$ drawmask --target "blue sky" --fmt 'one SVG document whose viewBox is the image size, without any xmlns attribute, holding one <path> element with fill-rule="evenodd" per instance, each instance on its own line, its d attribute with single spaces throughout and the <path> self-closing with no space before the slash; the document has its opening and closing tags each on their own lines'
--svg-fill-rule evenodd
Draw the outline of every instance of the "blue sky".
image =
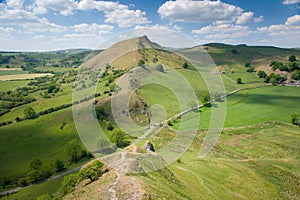
<svg viewBox="0 0 300 200">
<path fill-rule="evenodd" d="M 163 45 L 184 46 L 174 39 L 170 39 L 174 33 L 184 34 L 193 39 L 198 44 L 203 44 L 211 42 L 219 42 L 233 44 L 264 45 L 270 45 L 282 47 L 300 47 L 300 0 L 201 0 L 197 1 L 185 0 L 168 1 L 158 0 L 121 0 L 117 1 L 89 0 L 0 0 L 0 50 L 11 50 L 40 51 L 73 48 L 94 48 L 111 37 L 129 31 L 135 36 L 146 34 L 153 40 Z"/>
</svg>

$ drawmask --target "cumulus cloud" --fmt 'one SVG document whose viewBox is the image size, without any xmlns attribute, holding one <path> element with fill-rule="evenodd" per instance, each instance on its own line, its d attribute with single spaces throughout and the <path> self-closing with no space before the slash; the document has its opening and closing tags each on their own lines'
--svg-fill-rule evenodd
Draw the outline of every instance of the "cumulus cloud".
<svg viewBox="0 0 300 200">
<path fill-rule="evenodd" d="M 23 7 L 24 0 L 6 0 L 7 6 L 13 8 L 19 8 L 19 9 Z"/>
<path fill-rule="evenodd" d="M 239 7 L 218 1 L 211 1 L 207 0 L 201 1 L 179 0 L 174 1 L 168 1 L 163 4 L 158 10 L 158 12 L 162 18 L 166 18 L 174 21 L 185 22 L 194 22 L 198 23 L 205 22 L 211 22 L 221 20 L 231 20 L 243 14 L 243 9 Z"/>
<path fill-rule="evenodd" d="M 249 27 L 245 26 L 229 24 L 218 24 L 214 25 L 209 25 L 197 30 L 192 30 L 192 33 L 200 35 L 202 35 L 207 39 L 223 39 L 238 38 L 245 37 L 251 34 L 252 33 Z"/>
<path fill-rule="evenodd" d="M 73 15 L 76 10 L 86 11 L 93 10 L 97 10 L 104 13 L 105 17 L 105 21 L 108 23 L 116 23 L 120 27 L 128 27 L 140 24 L 145 24 L 150 22 L 146 16 L 146 13 L 140 10 L 132 10 L 126 5 L 121 4 L 118 2 L 107 1 L 85 0 L 78 1 L 72 0 L 51 0 L 53 1 L 45 0 L 38 0 L 33 4 L 33 9 L 34 13 L 39 14 L 45 14 L 49 10 L 56 11 L 62 15 L 67 16 Z"/>
<path fill-rule="evenodd" d="M 255 23 L 259 23 L 263 21 L 264 19 L 264 18 L 261 14 L 259 17 L 255 17 L 254 20 Z"/>
<path fill-rule="evenodd" d="M 142 12 L 141 10 L 116 10 L 106 14 L 105 19 L 106 17 L 105 22 L 108 23 L 114 23 L 118 24 L 119 27 L 129 27 L 133 25 L 143 24 L 150 23 L 146 16 L 146 12 Z"/>
<path fill-rule="evenodd" d="M 73 0 L 50 0 L 52 1 L 46 0 L 36 0 L 34 4 L 33 9 L 34 13 L 39 14 L 43 14 L 47 13 L 47 10 L 50 10 L 58 12 L 62 15 L 67 16 L 69 16 L 73 14 L 73 12 L 77 7 L 77 3 Z"/>
<path fill-rule="evenodd" d="M 237 17 L 236 25 L 237 24 L 243 24 L 247 23 L 251 21 L 254 15 L 254 13 L 252 12 L 244 12 L 241 16 Z"/>
<path fill-rule="evenodd" d="M 269 37 L 268 42 L 274 45 L 275 44 L 287 46 L 293 46 L 295 47 L 300 45 L 299 40 L 300 42 L 300 15 L 295 15 L 287 19 L 285 24 L 276 24 L 264 27 L 257 28 L 257 33 L 261 34 L 265 34 Z"/>
<path fill-rule="evenodd" d="M 82 0 L 78 2 L 78 9 L 81 10 L 92 10 L 94 9 L 105 12 L 107 13 L 107 12 L 115 10 L 127 10 L 129 6 L 121 4 L 117 2 L 104 1 L 86 0 Z"/>
<path fill-rule="evenodd" d="M 281 3 L 288 5 L 286 4 L 293 4 L 300 3 L 300 0 L 285 0 Z"/>
<path fill-rule="evenodd" d="M 108 25 L 104 24 L 98 24 L 94 23 L 90 24 L 82 23 L 84 24 L 77 24 L 73 26 L 75 32 L 84 32 L 91 33 L 106 34 L 111 33 L 112 29 L 113 31 L 113 26 Z"/>
<path fill-rule="evenodd" d="M 293 25 L 300 25 L 300 15 L 295 15 L 293 16 L 288 18 L 285 24 L 288 26 Z"/>
</svg>

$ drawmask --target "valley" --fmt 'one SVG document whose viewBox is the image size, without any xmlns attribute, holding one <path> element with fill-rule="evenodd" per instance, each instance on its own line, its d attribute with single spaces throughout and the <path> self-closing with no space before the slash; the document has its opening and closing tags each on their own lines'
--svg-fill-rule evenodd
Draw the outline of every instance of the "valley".
<svg viewBox="0 0 300 200">
<path fill-rule="evenodd" d="M 200 74 L 198 68 L 206 69 L 205 62 L 198 66 L 190 59 L 150 41 L 146 35 L 119 42 L 104 50 L 92 50 L 82 49 L 39 53 L 1 52 L 0 89 L 0 178 L 1 192 L 35 183 L 32 187 L 25 188 L 15 193 L 1 196 L 2 199 L 63 199 L 82 199 L 86 198 L 113 199 L 126 199 L 135 194 L 137 199 L 299 199 L 300 133 L 300 88 L 295 86 L 284 86 L 284 83 L 297 82 L 300 69 L 300 62 L 290 60 L 291 54 L 300 60 L 300 50 L 257 46 L 217 44 L 213 43 L 181 50 L 190 54 L 209 55 L 215 64 L 211 67 L 215 70 Z M 119 179 L 118 170 L 102 164 L 101 155 L 107 151 L 126 152 L 128 156 L 149 155 L 142 147 L 149 139 L 157 151 L 169 144 L 182 129 L 183 122 L 186 130 L 196 128 L 195 138 L 183 154 L 174 162 L 156 171 L 136 173 L 124 173 Z M 112 107 L 114 97 L 126 89 L 125 85 L 117 84 L 132 73 L 136 68 L 153 75 L 149 79 L 143 77 L 129 82 L 134 89 L 128 103 L 129 116 L 143 131 L 132 134 L 124 131 L 116 119 L 122 115 L 116 115 Z M 88 108 L 95 105 L 95 113 L 83 121 L 96 120 L 110 144 L 98 138 L 92 138 L 93 147 L 87 147 L 78 133 L 78 125 L 74 121 L 74 115 L 86 116 L 82 109 L 74 114 L 74 108 Z M 199 152 L 209 128 L 212 113 L 226 105 L 226 114 L 219 139 L 207 157 L 199 159 Z M 225 91 L 211 92 L 207 84 L 207 74 L 219 76 Z M 45 179 L 75 168 L 79 166 L 85 166 L 78 172 L 43 183 Z M 158 82 L 167 78 L 172 81 L 168 84 L 176 86 L 176 93 Z M 181 103 L 180 95 L 184 96 L 187 102 L 194 98 L 186 95 L 189 88 L 194 92 L 195 102 Z M 198 106 L 200 107 L 180 118 L 173 117 L 183 111 Z M 190 88 L 181 86 L 180 81 L 176 82 L 175 75 L 184 79 Z M 8 76 L 19 76 L 21 80 L 7 80 Z M 131 187 L 138 188 L 139 194 L 127 189 Z M 280 62 L 277 67 L 271 66 L 272 61 Z M 265 72 L 264 78 L 258 75 L 259 70 Z M 67 146 L 76 147 L 75 151 L 69 151 Z M 142 86 L 143 81 L 153 82 Z M 153 124 L 158 125 L 154 129 L 149 129 Z M 147 138 L 140 137 L 147 132 Z M 199 120 L 195 120 L 195 115 L 200 116 Z M 81 95 L 74 97 L 74 92 Z M 38 74 L 44 75 L 40 77 L 34 77 Z M 222 96 L 233 92 L 227 97 Z M 154 159 L 158 155 L 153 153 Z"/>
</svg>

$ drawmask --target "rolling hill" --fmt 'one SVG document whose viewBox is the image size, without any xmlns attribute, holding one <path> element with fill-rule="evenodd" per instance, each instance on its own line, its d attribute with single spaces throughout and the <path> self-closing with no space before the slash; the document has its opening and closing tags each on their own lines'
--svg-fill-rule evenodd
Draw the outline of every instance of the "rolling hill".
<svg viewBox="0 0 300 200">
<path fill-rule="evenodd" d="M 202 96 L 208 90 L 204 78 L 187 59 L 149 40 L 146 35 L 119 42 L 102 51 L 94 51 L 87 61 L 81 64 L 87 51 L 61 51 L 53 56 L 53 63 L 61 63 L 59 54 L 67 56 L 68 62 L 79 61 L 80 66 L 67 70 L 63 65 L 54 67 L 63 70 L 50 77 L 18 82 L 0 82 L 2 97 L 0 103 L 7 103 L 11 97 L 19 95 L 34 97 L 35 101 L 16 105 L 0 117 L 0 122 L 8 121 L 12 122 L 0 127 L 0 172 L 2 191 L 22 185 L 21 180 L 31 181 L 33 170 L 51 172 L 50 176 L 56 175 L 62 172 L 53 172 L 54 166 L 57 160 L 62 161 L 67 170 L 88 163 L 81 171 L 63 178 L 32 186 L 13 194 L 3 196 L 3 199 L 34 199 L 42 194 L 48 193 L 47 197 L 54 199 L 171 199 L 300 199 L 299 184 L 299 173 L 300 128 L 290 124 L 291 113 L 300 114 L 299 104 L 300 96 L 299 88 L 265 84 L 263 79 L 257 77 L 256 73 L 246 72 L 245 63 L 249 62 L 258 70 L 265 70 L 269 74 L 273 71 L 269 65 L 272 60 L 288 63 L 290 54 L 300 58 L 300 49 L 284 49 L 273 47 L 258 47 L 242 45 L 208 44 L 182 50 L 196 54 L 207 51 L 214 61 L 218 70 L 225 73 L 218 73 L 224 83 L 226 93 L 233 92 L 226 100 L 227 106 L 227 114 L 224 128 L 217 144 L 206 158 L 200 159 L 198 154 L 206 134 L 212 111 L 226 101 L 214 102 L 187 114 L 185 118 L 171 118 L 181 112 L 179 98 L 169 89 L 155 82 L 176 74 L 184 79 L 195 93 L 197 100 L 192 106 L 204 104 Z M 127 167 L 124 171 L 105 166 L 100 169 L 93 167 L 93 158 L 85 156 L 74 163 L 66 152 L 66 144 L 74 139 L 80 142 L 74 120 L 74 114 L 71 109 L 71 105 L 79 107 L 95 105 L 98 123 L 103 129 L 105 135 L 119 147 L 117 153 L 105 159 L 130 158 L 123 162 L 119 160 L 113 164 Z M 142 147 L 148 138 L 157 150 L 170 143 L 177 133 L 182 120 L 193 121 L 193 117 L 196 112 L 201 116 L 196 136 L 191 145 L 178 160 L 161 169 L 149 173 L 143 172 L 135 174 L 126 173 L 132 168 L 137 169 L 135 157 L 146 154 Z M 124 85 L 118 85 L 119 81 L 127 77 L 134 70 L 150 71 L 153 76 L 152 83 L 135 89 L 129 100 L 130 116 L 135 123 L 148 129 L 135 134 L 128 134 L 121 131 L 118 122 L 114 118 L 111 108 L 112 98 L 124 89 Z M 38 116 L 32 119 L 24 118 L 24 109 L 30 106 L 35 110 Z M 36 158 L 41 160 L 43 164 L 39 169 L 30 169 L 30 162 Z M 28 88 L 25 95 L 18 88 L 19 83 Z M 80 99 L 71 99 L 74 91 L 82 95 Z M 94 98 L 89 96 L 89 90 L 95 90 L 98 95 Z M 187 88 L 179 86 L 178 93 L 185 94 Z M 50 67 L 37 64 L 36 68 L 42 70 Z M 242 77 L 243 84 L 236 84 L 237 77 Z M 153 152 L 152 158 L 158 162 L 159 156 Z M 20 67 L 21 61 L 13 65 L 13 59 L 10 63 L 14 67 Z M 55 86 L 56 92 L 52 92 L 51 85 Z M 149 134 L 147 138 L 140 137 L 145 133 Z M 76 80 L 81 74 L 84 79 Z M 84 117 L 83 112 L 75 113 Z M 139 65 L 140 60 L 144 60 L 144 64 Z M 171 83 L 181 85 L 176 80 Z M 149 114 L 154 115 L 149 120 Z M 86 118 L 87 125 L 90 118 Z M 101 163 L 106 160 L 100 158 Z"/>
</svg>

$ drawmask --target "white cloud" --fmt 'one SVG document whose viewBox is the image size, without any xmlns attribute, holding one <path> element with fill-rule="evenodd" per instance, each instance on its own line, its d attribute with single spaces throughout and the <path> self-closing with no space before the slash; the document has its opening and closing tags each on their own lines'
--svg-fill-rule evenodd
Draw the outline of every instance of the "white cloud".
<svg viewBox="0 0 300 200">
<path fill-rule="evenodd" d="M 244 24 L 251 21 L 254 15 L 254 13 L 252 12 L 244 12 L 242 15 L 237 18 L 237 20 L 236 24 Z"/>
<path fill-rule="evenodd" d="M 158 12 L 162 18 L 167 18 L 171 20 L 182 22 L 211 22 L 221 20 L 230 20 L 234 19 L 243 14 L 243 9 L 239 7 L 218 1 L 211 1 L 207 0 L 201 1 L 179 0 L 174 1 L 168 1 L 163 4 L 158 10 Z"/>
<path fill-rule="evenodd" d="M 19 9 L 23 7 L 24 0 L 6 0 L 7 6 L 13 8 L 19 8 Z"/>
<path fill-rule="evenodd" d="M 92 10 L 94 9 L 105 12 L 106 13 L 110 11 L 119 10 L 127 10 L 129 6 L 120 4 L 118 2 L 104 1 L 86 0 L 80 0 L 82 1 L 78 2 L 78 9 L 81 10 Z"/>
<path fill-rule="evenodd" d="M 300 3 L 300 0 L 285 0 L 281 3 L 286 4 L 293 4 Z"/>
<path fill-rule="evenodd" d="M 113 29 L 113 26 L 102 24 L 95 24 L 97 23 L 89 24 L 84 23 L 82 24 L 77 24 L 73 26 L 75 32 L 82 32 L 91 33 L 106 34 L 110 33 Z"/>
<path fill-rule="evenodd" d="M 300 25 L 300 15 L 295 15 L 293 16 L 288 18 L 285 24 L 288 26 L 293 25 Z"/>
<path fill-rule="evenodd" d="M 225 39 L 240 38 L 245 37 L 251 34 L 252 32 L 249 27 L 245 26 L 229 24 L 217 24 L 215 25 L 211 25 L 200 28 L 202 29 L 196 30 L 192 30 L 192 33 L 205 36 L 204 37 L 204 38 L 209 39 Z"/>
<path fill-rule="evenodd" d="M 146 16 L 146 13 L 139 10 L 130 10 L 128 6 L 121 4 L 118 2 L 107 1 L 85 0 L 78 1 L 72 0 L 38 0 L 34 3 L 33 8 L 34 13 L 39 14 L 45 14 L 49 10 L 55 11 L 60 13 L 61 15 L 68 16 L 72 15 L 76 10 L 88 11 L 91 10 L 97 10 L 101 12 L 104 12 L 105 16 L 105 22 L 110 23 L 116 23 L 120 27 L 128 27 L 140 24 L 144 24 L 149 23 L 149 21 Z"/>
<path fill-rule="evenodd" d="M 299 47 L 300 45 L 300 15 L 295 15 L 287 19 L 285 24 L 277 24 L 264 27 L 257 28 L 257 33 L 259 34 L 263 34 L 267 35 L 268 41 L 270 44 L 274 45 L 294 47 Z"/>
<path fill-rule="evenodd" d="M 146 12 L 142 12 L 141 10 L 116 10 L 106 14 L 105 19 L 106 17 L 105 22 L 108 23 L 114 23 L 118 24 L 119 27 L 129 27 L 134 25 L 150 23 L 146 16 Z"/>
<path fill-rule="evenodd" d="M 60 13 L 61 15 L 68 16 L 72 15 L 74 10 L 77 8 L 77 3 L 73 0 L 50 0 L 52 1 L 46 0 L 36 0 L 33 8 L 34 13 L 39 14 L 44 14 L 49 10 L 55 11 Z"/>
<path fill-rule="evenodd" d="M 254 20 L 255 23 L 259 23 L 263 21 L 264 19 L 264 18 L 261 14 L 259 17 L 255 17 Z"/>
</svg>

